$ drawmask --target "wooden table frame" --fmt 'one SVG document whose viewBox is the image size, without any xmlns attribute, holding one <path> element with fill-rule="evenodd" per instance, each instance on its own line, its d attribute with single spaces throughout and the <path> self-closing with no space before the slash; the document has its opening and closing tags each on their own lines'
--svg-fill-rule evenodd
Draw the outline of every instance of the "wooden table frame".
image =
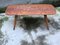
<svg viewBox="0 0 60 45">
<path fill-rule="evenodd" d="M 44 15 L 45 26 L 46 26 L 49 31 L 48 22 L 47 14 L 48 15 L 52 15 L 56 14 L 56 12 L 53 5 L 47 4 L 21 4 L 19 5 L 11 5 L 7 7 L 6 12 L 7 15 L 15 15 L 14 22 L 14 28 L 13 28 L 15 31 L 16 24 L 16 20 L 19 14 L 20 15 L 34 15 L 32 14 L 40 15 Z"/>
<path fill-rule="evenodd" d="M 47 30 L 49 30 L 48 24 L 48 20 L 47 15 L 44 15 L 45 27 L 46 25 Z M 15 30 L 16 24 L 16 22 L 18 15 L 15 15 L 14 20 L 14 26 L 13 30 Z"/>
</svg>

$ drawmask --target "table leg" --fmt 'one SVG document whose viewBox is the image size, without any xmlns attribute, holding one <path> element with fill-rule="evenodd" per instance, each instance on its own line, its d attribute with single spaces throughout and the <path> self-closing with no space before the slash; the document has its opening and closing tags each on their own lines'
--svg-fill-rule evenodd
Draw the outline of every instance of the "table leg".
<svg viewBox="0 0 60 45">
<path fill-rule="evenodd" d="M 15 15 L 14 20 L 14 26 L 13 30 L 15 30 L 16 25 L 17 15 Z"/>
<path fill-rule="evenodd" d="M 45 24 L 48 30 L 49 30 L 48 24 L 48 20 L 47 15 L 44 15 Z"/>
</svg>

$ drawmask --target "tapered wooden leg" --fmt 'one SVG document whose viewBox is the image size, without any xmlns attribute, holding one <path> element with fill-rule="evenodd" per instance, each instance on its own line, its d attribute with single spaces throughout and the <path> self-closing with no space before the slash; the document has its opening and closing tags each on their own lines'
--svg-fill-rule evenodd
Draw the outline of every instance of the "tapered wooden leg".
<svg viewBox="0 0 60 45">
<path fill-rule="evenodd" d="M 48 30 L 49 30 L 48 24 L 48 20 L 47 15 L 44 15 L 45 24 Z"/>
<path fill-rule="evenodd" d="M 15 30 L 16 25 L 17 15 L 15 15 L 14 20 L 14 26 L 13 30 Z"/>
</svg>

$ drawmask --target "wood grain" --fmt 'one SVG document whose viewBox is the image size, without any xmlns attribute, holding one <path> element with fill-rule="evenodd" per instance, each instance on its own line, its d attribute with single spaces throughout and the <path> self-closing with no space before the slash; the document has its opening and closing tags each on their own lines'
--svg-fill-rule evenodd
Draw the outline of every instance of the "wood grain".
<svg viewBox="0 0 60 45">
<path fill-rule="evenodd" d="M 56 13 L 54 6 L 49 4 L 19 4 L 17 5 L 9 5 L 7 8 L 5 13 L 8 15 L 52 15 Z"/>
</svg>

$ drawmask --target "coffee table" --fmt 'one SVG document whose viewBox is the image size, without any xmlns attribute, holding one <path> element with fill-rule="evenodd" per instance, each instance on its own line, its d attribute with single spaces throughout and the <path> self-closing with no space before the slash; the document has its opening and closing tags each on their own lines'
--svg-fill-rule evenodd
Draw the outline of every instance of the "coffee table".
<svg viewBox="0 0 60 45">
<path fill-rule="evenodd" d="M 6 15 L 10 15 L 8 16 L 14 15 L 15 16 L 14 23 L 14 28 L 13 28 L 15 31 L 16 24 L 16 20 L 18 15 L 22 16 L 20 15 L 27 15 L 25 16 L 32 15 L 30 16 L 34 15 L 32 16 L 38 15 L 36 16 L 43 15 L 44 16 L 45 24 L 48 30 L 49 30 L 48 24 L 48 20 L 47 15 L 52 15 L 56 14 L 56 11 L 53 5 L 49 4 L 18 4 L 14 5 L 8 5 L 6 11 L 5 10 Z"/>
</svg>

